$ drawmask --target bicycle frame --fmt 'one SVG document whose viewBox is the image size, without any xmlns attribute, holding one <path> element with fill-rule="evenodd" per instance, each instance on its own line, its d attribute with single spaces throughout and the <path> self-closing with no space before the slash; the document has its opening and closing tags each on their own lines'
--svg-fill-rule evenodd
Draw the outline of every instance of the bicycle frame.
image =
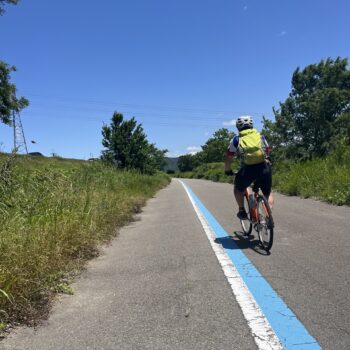
<svg viewBox="0 0 350 350">
<path fill-rule="evenodd" d="M 258 212 L 257 207 L 253 208 L 251 207 L 249 199 L 249 195 L 252 194 L 254 195 L 254 199 L 256 204 L 258 199 L 259 193 L 259 189 L 256 190 L 258 191 L 252 191 L 254 190 L 250 187 L 247 187 L 245 190 L 244 194 L 246 198 L 249 207 L 249 211 L 251 216 L 251 220 L 250 221 L 254 224 L 256 224 L 258 221 Z"/>
</svg>

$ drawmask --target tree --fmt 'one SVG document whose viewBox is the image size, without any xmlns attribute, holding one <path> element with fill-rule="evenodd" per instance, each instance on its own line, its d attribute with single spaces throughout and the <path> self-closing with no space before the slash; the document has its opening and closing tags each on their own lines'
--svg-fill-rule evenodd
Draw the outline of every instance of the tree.
<svg viewBox="0 0 350 350">
<path fill-rule="evenodd" d="M 339 135 L 340 128 L 344 129 L 344 122 L 339 121 L 350 112 L 350 72 L 347 68 L 348 60 L 339 58 L 335 60 L 329 59 L 308 66 L 304 69 L 297 68 L 293 74 L 292 81 L 292 90 L 287 99 L 281 104 L 279 109 L 274 109 L 275 123 L 264 119 L 264 131 L 269 137 L 269 141 L 279 148 L 281 156 L 303 159 L 326 155 L 332 150 Z"/>
<path fill-rule="evenodd" d="M 338 135 L 337 139 L 341 138 L 343 140 L 349 145 L 350 145 L 350 112 L 345 112 L 347 113 L 344 113 L 340 116 L 339 117 L 336 122 L 336 128 L 338 131 Z"/>
<path fill-rule="evenodd" d="M 102 145 L 107 149 L 102 152 L 102 159 L 108 162 L 115 164 L 117 167 L 125 169 L 135 169 L 140 171 L 143 173 L 153 173 L 156 169 L 160 170 L 164 166 L 166 150 L 160 150 L 156 148 L 154 144 L 150 144 L 148 141 L 141 124 L 138 125 L 134 117 L 129 120 L 124 120 L 123 115 L 119 113 L 115 112 L 112 117 L 110 126 L 105 125 L 102 129 L 102 137 L 103 135 Z"/>
<path fill-rule="evenodd" d="M 149 144 L 148 152 L 148 161 L 146 167 L 146 172 L 148 172 L 152 173 L 155 169 L 159 170 L 163 170 L 167 162 L 166 163 L 165 154 L 169 151 L 166 149 L 162 150 L 157 148 L 154 144 Z"/>
<path fill-rule="evenodd" d="M 214 133 L 212 137 L 208 139 L 206 143 L 202 147 L 202 151 L 198 153 L 202 153 L 196 157 L 201 158 L 204 163 L 219 162 L 223 162 L 225 152 L 230 142 L 234 136 L 234 132 L 230 132 L 227 128 L 221 128 Z"/>
<path fill-rule="evenodd" d="M 29 104 L 28 100 L 22 97 L 18 99 L 16 96 L 16 86 L 10 83 L 10 75 L 12 71 L 16 71 L 16 67 L 8 65 L 8 64 L 0 60 L 0 121 L 8 125 L 12 124 L 11 123 L 11 116 L 12 112 L 16 111 L 18 112 Z M 4 7 L 5 4 L 17 4 L 19 0 L 0 0 L 0 16 L 5 12 Z"/>
<path fill-rule="evenodd" d="M 11 4 L 17 4 L 19 0 L 0 0 L 0 15 L 1 15 L 5 12 L 4 7 L 4 6 L 6 3 Z"/>
<path fill-rule="evenodd" d="M 181 172 L 192 171 L 194 167 L 193 164 L 193 157 L 191 154 L 187 154 L 187 155 L 180 156 L 177 163 L 178 167 Z"/>
<path fill-rule="evenodd" d="M 16 68 L 7 64 L 6 62 L 0 61 L 0 121 L 8 125 L 12 124 L 11 123 L 11 116 L 13 111 L 18 112 L 24 108 L 29 105 L 29 101 L 25 97 L 17 98 L 16 95 L 16 87 L 14 83 L 10 83 L 10 74 L 12 71 L 16 71 Z"/>
<path fill-rule="evenodd" d="M 180 156 L 178 162 L 178 166 L 180 171 L 191 171 L 195 168 L 205 163 L 222 162 L 224 159 L 224 154 L 228 147 L 230 142 L 235 135 L 235 133 L 230 131 L 226 128 L 222 128 L 213 133 L 212 137 L 208 139 L 202 147 L 202 151 L 198 152 L 193 155 L 187 154 L 189 155 Z"/>
</svg>

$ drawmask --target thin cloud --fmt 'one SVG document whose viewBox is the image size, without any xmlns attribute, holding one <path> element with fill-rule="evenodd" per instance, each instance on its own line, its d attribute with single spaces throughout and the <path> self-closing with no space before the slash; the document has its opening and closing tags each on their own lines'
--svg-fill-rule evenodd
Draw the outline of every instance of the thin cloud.
<svg viewBox="0 0 350 350">
<path fill-rule="evenodd" d="M 176 158 L 180 156 L 181 155 L 180 151 L 176 151 L 174 152 L 168 152 L 166 153 L 166 157 L 172 158 Z"/>
<path fill-rule="evenodd" d="M 236 119 L 231 119 L 233 120 L 225 121 L 224 120 L 223 125 L 226 126 L 235 126 L 236 124 Z"/>
<path fill-rule="evenodd" d="M 285 36 L 287 33 L 286 31 L 281 31 L 278 36 L 281 37 Z"/>
<path fill-rule="evenodd" d="M 247 11 L 248 7 L 249 6 L 244 6 L 243 9 L 243 11 Z"/>
<path fill-rule="evenodd" d="M 201 147 L 197 146 L 190 146 L 186 148 L 188 154 L 194 155 L 199 152 L 201 151 Z"/>
</svg>

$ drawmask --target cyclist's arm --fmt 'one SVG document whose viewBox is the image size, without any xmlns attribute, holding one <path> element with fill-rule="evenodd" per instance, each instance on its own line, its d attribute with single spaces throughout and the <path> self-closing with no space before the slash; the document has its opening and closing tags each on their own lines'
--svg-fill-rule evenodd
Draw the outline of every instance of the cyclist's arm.
<svg viewBox="0 0 350 350">
<path fill-rule="evenodd" d="M 266 156 L 269 157 L 270 155 L 270 148 L 268 143 L 265 137 L 263 136 L 265 135 L 261 135 L 261 137 L 263 144 L 263 148 L 264 146 Z"/>
<path fill-rule="evenodd" d="M 225 173 L 232 172 L 231 167 L 232 162 L 237 150 L 236 145 L 234 144 L 238 144 L 238 140 L 236 136 L 235 138 L 232 139 L 225 153 Z"/>
<path fill-rule="evenodd" d="M 231 169 L 231 165 L 235 154 L 234 153 L 229 151 L 228 149 L 225 153 L 225 173 L 230 171 Z"/>
</svg>

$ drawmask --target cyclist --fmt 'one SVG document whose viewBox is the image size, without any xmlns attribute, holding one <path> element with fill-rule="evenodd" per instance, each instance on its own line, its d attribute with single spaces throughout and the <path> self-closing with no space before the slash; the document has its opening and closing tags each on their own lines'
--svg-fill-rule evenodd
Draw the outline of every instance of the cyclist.
<svg viewBox="0 0 350 350">
<path fill-rule="evenodd" d="M 239 134 L 233 138 L 229 145 L 225 155 L 225 175 L 233 175 L 231 168 L 231 164 L 234 156 L 241 160 L 241 167 L 236 175 L 234 185 L 234 195 L 238 205 L 239 209 L 237 216 L 239 219 L 244 220 L 248 218 L 244 206 L 244 190 L 248 187 L 255 181 L 262 191 L 265 196 L 268 199 L 271 209 L 273 205 L 273 198 L 271 190 L 272 182 L 271 164 L 269 159 L 270 149 L 265 137 L 253 128 L 253 121 L 251 116 L 242 116 L 237 119 L 236 124 Z"/>
</svg>

